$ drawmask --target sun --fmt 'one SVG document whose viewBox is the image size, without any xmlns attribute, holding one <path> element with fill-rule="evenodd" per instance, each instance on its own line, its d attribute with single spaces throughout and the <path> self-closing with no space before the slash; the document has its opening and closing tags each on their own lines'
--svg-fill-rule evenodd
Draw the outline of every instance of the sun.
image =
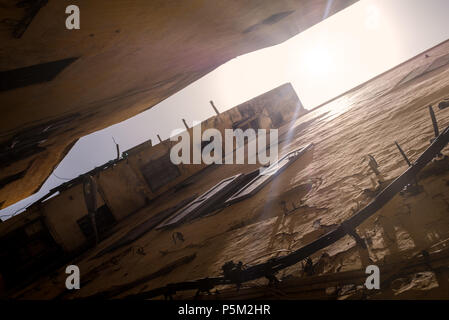
<svg viewBox="0 0 449 320">
<path fill-rule="evenodd" d="M 315 45 L 309 49 L 304 53 L 303 64 L 309 76 L 319 78 L 326 76 L 329 72 L 334 67 L 334 63 L 332 55 L 329 49 L 324 46 L 320 45 Z"/>
</svg>

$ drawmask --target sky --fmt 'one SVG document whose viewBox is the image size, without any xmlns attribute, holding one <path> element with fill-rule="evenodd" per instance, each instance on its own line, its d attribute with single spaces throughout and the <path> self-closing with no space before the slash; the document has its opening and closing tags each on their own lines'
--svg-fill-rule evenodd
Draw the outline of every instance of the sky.
<svg viewBox="0 0 449 320">
<path fill-rule="evenodd" d="M 43 196 L 52 188 L 116 157 L 114 138 L 122 152 L 150 139 L 158 144 L 157 133 L 164 139 L 168 139 L 174 130 L 184 127 L 181 119 L 185 118 L 189 125 L 216 115 L 208 102 L 213 100 L 220 113 L 287 82 L 292 84 L 305 108 L 311 109 L 398 65 L 449 38 L 449 0 L 361 0 L 355 4 L 281 44 L 240 56 L 228 62 L 147 111 L 125 121 L 81 138 L 57 167 L 38 193 L 0 211 L 0 216 L 3 220 L 13 214 L 20 213 L 22 209 Z"/>
</svg>

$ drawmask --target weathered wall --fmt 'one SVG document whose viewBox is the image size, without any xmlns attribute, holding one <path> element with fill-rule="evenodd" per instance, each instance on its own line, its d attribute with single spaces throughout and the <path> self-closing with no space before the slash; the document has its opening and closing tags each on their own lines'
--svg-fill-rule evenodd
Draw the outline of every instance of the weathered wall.
<svg viewBox="0 0 449 320">
<path fill-rule="evenodd" d="M 95 259 L 91 258 L 152 215 L 196 193 L 201 194 L 223 179 L 242 172 L 250 172 L 255 166 L 220 166 L 197 175 L 191 185 L 171 195 L 165 195 L 120 224 L 116 233 L 77 263 L 86 275 L 94 280 L 68 298 L 88 296 L 121 284 L 125 284 L 157 271 L 180 258 L 195 254 L 194 260 L 184 264 L 168 274 L 141 283 L 123 294 L 137 293 L 171 283 L 219 275 L 221 266 L 231 260 L 251 265 L 295 250 L 316 239 L 364 207 L 381 189 L 366 160 L 368 153 L 376 158 L 382 178 L 387 183 L 406 170 L 407 166 L 393 143 L 396 139 L 413 162 L 428 147 L 434 134 L 427 108 L 449 98 L 449 65 L 444 65 L 401 86 L 396 87 L 410 72 L 449 54 L 449 41 L 391 71 L 332 102 L 303 116 L 294 123 L 283 126 L 280 131 L 281 141 L 280 149 L 286 152 L 314 141 L 313 158 L 305 168 L 295 167 L 279 180 L 274 180 L 263 189 L 262 193 L 210 216 L 195 220 L 172 230 L 152 230 L 129 245 Z M 312 256 L 318 274 L 360 270 L 370 260 L 381 267 L 387 263 L 417 254 L 424 248 L 431 254 L 442 248 L 447 248 L 449 232 L 447 205 L 449 199 L 447 159 L 428 166 L 418 181 L 423 190 L 414 195 L 397 195 L 391 202 L 365 222 L 358 230 L 367 240 L 368 252 L 362 251 L 350 237 L 346 237 Z M 389 290 L 385 297 L 437 297 L 434 289 L 442 283 L 433 280 L 447 278 L 447 274 L 426 270 L 435 276 L 425 276 L 427 284 L 419 281 L 420 276 L 405 277 L 400 273 L 382 285 Z M 65 274 L 60 270 L 58 280 L 43 278 L 22 292 L 21 297 L 47 299 L 66 291 L 64 286 Z M 304 271 L 300 263 L 278 273 L 280 279 L 291 276 L 304 277 Z M 441 130 L 449 124 L 449 111 L 434 108 Z M 185 241 L 173 242 L 172 232 L 182 232 Z M 257 286 L 266 284 L 266 280 L 258 280 L 246 285 Z M 187 292 L 186 296 L 191 297 L 196 292 Z M 286 203 L 288 213 L 283 206 L 282 201 Z M 448 148 L 442 151 L 447 156 Z M 446 291 L 444 298 L 449 299 Z M 264 201 L 264 197 L 273 201 Z"/>
<path fill-rule="evenodd" d="M 117 220 L 120 220 L 139 209 L 145 206 L 149 199 L 147 192 L 147 188 L 142 180 L 140 180 L 133 169 L 124 161 L 122 161 L 112 168 L 101 172 L 94 178 L 96 179 L 98 188 L 100 189 L 106 203 Z"/>
<path fill-rule="evenodd" d="M 46 220 L 46 224 L 55 240 L 66 252 L 70 252 L 80 248 L 81 247 L 86 244 L 86 238 L 82 232 L 77 222 L 80 219 L 87 214 L 87 209 L 85 203 L 82 184 L 77 184 L 77 185 L 62 192 L 57 196 L 43 203 L 42 210 Z M 104 201 L 99 193 L 97 193 L 97 208 L 103 205 Z"/>
<path fill-rule="evenodd" d="M 167 140 L 154 146 L 148 141 L 126 152 L 126 158 L 111 165 L 93 175 L 98 187 L 98 207 L 106 204 L 114 217 L 118 221 L 122 220 L 129 215 L 149 204 L 151 200 L 169 191 L 173 196 L 174 187 L 190 179 L 208 166 L 204 164 L 193 165 L 183 164 L 176 166 L 171 164 L 169 156 L 171 147 L 178 142 Z M 67 251 L 74 251 L 86 243 L 86 238 L 81 232 L 77 220 L 87 214 L 82 191 L 82 183 L 78 182 L 67 189 L 63 188 L 59 195 L 39 204 L 35 204 L 18 218 L 6 222 L 3 229 L 12 230 L 18 220 L 21 226 L 29 215 L 30 218 L 36 210 L 44 215 L 48 226 L 58 243 Z M 224 135 L 224 129 L 232 129 L 235 123 L 246 119 L 258 122 L 258 127 L 268 129 L 272 127 L 272 121 L 280 125 L 279 119 L 293 120 L 289 116 L 293 113 L 298 116 L 307 112 L 303 108 L 291 84 L 285 84 L 216 116 L 207 119 L 202 125 L 202 131 L 212 127 L 218 130 Z M 155 179 L 163 178 L 167 173 L 163 168 L 152 168 L 152 161 L 162 159 L 165 166 L 178 168 L 179 175 L 152 191 L 151 183 L 145 175 L 145 171 L 155 171 L 156 175 Z M 193 149 L 193 128 L 188 129 L 190 137 L 190 145 Z M 270 114 L 275 121 L 270 120 Z M 223 156 L 225 150 L 223 144 Z"/>
</svg>

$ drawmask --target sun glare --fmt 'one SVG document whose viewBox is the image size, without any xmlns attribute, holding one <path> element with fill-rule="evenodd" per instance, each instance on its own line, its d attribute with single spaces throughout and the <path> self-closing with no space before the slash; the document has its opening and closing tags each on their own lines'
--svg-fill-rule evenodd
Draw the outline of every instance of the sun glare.
<svg viewBox="0 0 449 320">
<path fill-rule="evenodd" d="M 309 76 L 316 77 L 324 77 L 329 71 L 333 66 L 333 58 L 331 53 L 329 49 L 322 45 L 316 45 L 305 52 L 304 57 L 303 63 L 305 66 Z"/>
<path fill-rule="evenodd" d="M 365 27 L 369 30 L 375 30 L 379 29 L 380 25 L 380 11 L 378 7 L 374 5 L 370 5 L 365 8 Z"/>
</svg>

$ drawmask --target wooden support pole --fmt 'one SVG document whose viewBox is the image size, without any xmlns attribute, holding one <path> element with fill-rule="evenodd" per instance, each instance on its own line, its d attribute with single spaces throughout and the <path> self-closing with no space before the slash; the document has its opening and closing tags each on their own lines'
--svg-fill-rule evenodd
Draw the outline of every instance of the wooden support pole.
<svg viewBox="0 0 449 320">
<path fill-rule="evenodd" d="M 435 115 L 435 114 L 431 105 L 429 107 L 429 111 L 431 118 L 434 130 L 435 136 L 436 137 L 440 136 L 439 135 L 439 131 L 437 121 Z"/>
<path fill-rule="evenodd" d="M 183 118 L 182 120 L 184 124 L 184 125 L 188 131 L 189 129 L 189 128 L 185 119 Z"/>
<path fill-rule="evenodd" d="M 398 143 L 398 142 L 395 141 L 395 144 L 402 156 L 408 165 L 410 167 L 411 167 L 411 163 L 406 155 Z"/>
<path fill-rule="evenodd" d="M 212 107 L 218 116 L 220 113 L 214 104 L 214 103 L 211 99 L 210 103 Z"/>
<path fill-rule="evenodd" d="M 116 160 L 120 159 L 120 149 L 119 145 L 115 140 L 113 136 L 112 139 L 116 147 L 116 151 L 117 157 L 116 155 Z"/>
</svg>

